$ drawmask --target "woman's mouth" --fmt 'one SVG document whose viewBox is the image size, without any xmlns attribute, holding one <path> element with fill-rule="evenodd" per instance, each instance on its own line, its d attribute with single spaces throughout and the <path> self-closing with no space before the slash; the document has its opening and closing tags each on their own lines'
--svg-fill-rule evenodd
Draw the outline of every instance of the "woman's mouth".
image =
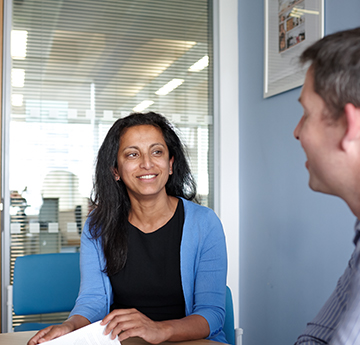
<svg viewBox="0 0 360 345">
<path fill-rule="evenodd" d="M 145 175 L 139 176 L 139 179 L 143 179 L 146 180 L 151 179 L 156 177 L 158 175 L 152 174 L 148 174 L 150 175 Z"/>
</svg>

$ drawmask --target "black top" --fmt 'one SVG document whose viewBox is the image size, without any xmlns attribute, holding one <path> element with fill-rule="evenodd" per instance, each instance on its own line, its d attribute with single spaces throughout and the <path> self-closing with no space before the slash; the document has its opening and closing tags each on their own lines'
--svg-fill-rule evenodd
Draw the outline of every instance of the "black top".
<svg viewBox="0 0 360 345">
<path fill-rule="evenodd" d="M 180 318 L 185 317 L 185 304 L 181 281 L 180 260 L 180 249 L 184 220 L 184 208 L 182 200 L 179 199 L 178 205 L 172 218 L 162 227 L 151 233 L 145 233 L 140 230 L 128 222 L 128 252 L 126 264 L 123 269 L 116 274 L 110 277 L 114 296 L 114 302 L 110 310 L 126 308 L 135 308 L 150 318 L 155 321 L 160 321 Z"/>
</svg>

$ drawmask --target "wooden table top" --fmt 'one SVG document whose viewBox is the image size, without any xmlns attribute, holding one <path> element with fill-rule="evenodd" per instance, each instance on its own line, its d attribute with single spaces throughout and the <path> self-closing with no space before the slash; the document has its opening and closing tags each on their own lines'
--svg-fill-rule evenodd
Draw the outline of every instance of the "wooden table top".
<svg viewBox="0 0 360 345">
<path fill-rule="evenodd" d="M 27 332 L 4 333 L 0 333 L 0 345 L 26 345 L 28 340 L 37 332 L 34 331 Z M 181 342 L 173 343 L 175 342 L 167 342 L 161 343 L 164 345 L 175 345 L 173 344 L 182 345 L 220 345 L 220 343 L 218 342 L 202 339 L 201 340 L 197 340 Z M 123 345 L 148 345 L 148 343 L 140 338 L 130 338 L 122 342 Z"/>
</svg>

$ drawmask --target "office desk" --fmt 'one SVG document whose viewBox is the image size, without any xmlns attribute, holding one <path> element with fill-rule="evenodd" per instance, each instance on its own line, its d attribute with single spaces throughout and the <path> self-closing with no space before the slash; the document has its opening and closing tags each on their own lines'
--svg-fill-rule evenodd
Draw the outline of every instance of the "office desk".
<svg viewBox="0 0 360 345">
<path fill-rule="evenodd" d="M 29 332 L 2 333 L 0 335 L 0 345 L 26 345 L 28 340 L 37 332 L 31 331 Z M 165 342 L 161 344 L 166 345 L 221 345 L 221 343 L 213 341 L 203 339 L 201 340 L 190 341 L 182 342 L 176 342 L 178 343 L 170 342 Z M 148 345 L 148 343 L 143 340 L 139 338 L 131 338 L 126 340 L 121 343 L 123 345 Z"/>
<path fill-rule="evenodd" d="M 0 336 L 0 345 L 26 345 L 28 340 L 36 333 L 35 331 L 32 331 L 28 332 L 23 332 L 5 333 L 1 333 Z"/>
</svg>

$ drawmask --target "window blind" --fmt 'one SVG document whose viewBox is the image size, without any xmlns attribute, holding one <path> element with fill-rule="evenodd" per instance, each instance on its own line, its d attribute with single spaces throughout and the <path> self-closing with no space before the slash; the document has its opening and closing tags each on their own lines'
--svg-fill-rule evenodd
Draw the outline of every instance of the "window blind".
<svg viewBox="0 0 360 345">
<path fill-rule="evenodd" d="M 212 196 L 213 163 L 212 158 L 213 119 L 212 104 L 211 6 L 207 0 L 183 0 L 179 1 L 143 0 L 128 1 L 110 0 L 101 1 L 89 0 L 13 0 L 11 43 L 12 66 L 11 75 L 11 113 L 9 143 L 10 222 L 11 274 L 16 257 L 20 255 L 78 250 L 81 230 L 89 211 L 89 200 L 97 151 L 105 135 L 115 120 L 134 111 L 156 111 L 166 116 L 176 127 L 187 148 L 191 167 L 198 184 L 198 190 L 202 203 L 211 207 L 213 203 Z M 14 323 L 23 320 L 14 318 Z"/>
</svg>

